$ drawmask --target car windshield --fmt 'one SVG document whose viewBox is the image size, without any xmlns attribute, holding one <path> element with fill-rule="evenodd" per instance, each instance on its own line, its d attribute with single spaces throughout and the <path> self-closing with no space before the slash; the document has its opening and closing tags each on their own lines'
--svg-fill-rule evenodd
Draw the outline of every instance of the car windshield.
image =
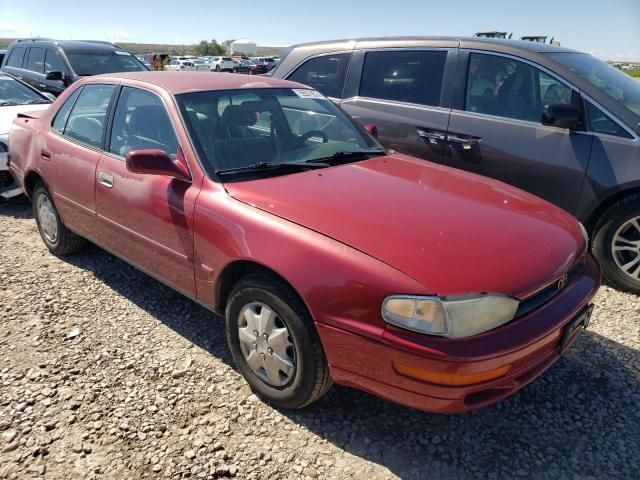
<svg viewBox="0 0 640 480">
<path fill-rule="evenodd" d="M 49 101 L 39 94 L 16 80 L 8 76 L 0 75 L 0 106 L 21 105 L 26 104 L 45 103 L 49 103 Z"/>
<path fill-rule="evenodd" d="M 637 116 L 640 122 L 640 81 L 636 80 L 610 65 L 588 54 L 572 53 L 551 53 L 546 54 L 555 61 L 568 68 L 580 76 L 588 81 L 597 88 L 612 98 L 616 100 L 628 110 Z"/>
<path fill-rule="evenodd" d="M 145 71 L 147 70 L 141 62 L 132 55 L 124 51 L 106 50 L 66 49 L 64 51 L 75 73 L 80 76 L 85 76 L 109 73 L 140 71 Z"/>
<path fill-rule="evenodd" d="M 295 166 L 327 166 L 340 162 L 363 160 L 372 156 L 384 155 L 384 151 L 378 142 L 350 119 L 330 101 L 314 90 L 308 89 L 268 88 L 224 91 L 205 91 L 181 94 L 176 96 L 179 107 L 202 162 L 209 175 L 246 169 L 255 174 L 256 166 L 284 166 L 282 173 L 295 173 Z"/>
</svg>

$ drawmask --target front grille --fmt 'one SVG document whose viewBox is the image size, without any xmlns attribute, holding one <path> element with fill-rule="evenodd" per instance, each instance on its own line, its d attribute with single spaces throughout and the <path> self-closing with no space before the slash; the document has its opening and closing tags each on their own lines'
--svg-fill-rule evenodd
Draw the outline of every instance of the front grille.
<svg viewBox="0 0 640 480">
<path fill-rule="evenodd" d="M 556 279 L 554 282 L 535 294 L 520 302 L 515 319 L 523 316 L 538 308 L 552 299 L 556 295 L 575 282 L 582 272 L 586 264 L 586 255 L 568 272 L 566 282 L 562 288 L 557 287 L 560 279 Z"/>
<path fill-rule="evenodd" d="M 10 173 L 7 171 L 0 171 L 0 188 L 5 188 L 14 185 L 14 180 Z"/>
</svg>

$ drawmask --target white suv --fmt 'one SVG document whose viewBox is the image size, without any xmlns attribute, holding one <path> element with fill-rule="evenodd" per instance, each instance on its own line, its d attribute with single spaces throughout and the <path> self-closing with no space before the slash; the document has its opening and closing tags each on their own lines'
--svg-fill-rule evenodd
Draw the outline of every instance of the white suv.
<svg viewBox="0 0 640 480">
<path fill-rule="evenodd" d="M 192 61 L 184 60 L 179 60 L 175 59 L 165 66 L 165 70 L 170 71 L 196 71 L 196 67 Z"/>
<path fill-rule="evenodd" d="M 220 72 L 221 71 L 233 72 L 239 63 L 230 57 L 212 57 L 211 61 L 209 65 L 212 71 Z"/>
</svg>

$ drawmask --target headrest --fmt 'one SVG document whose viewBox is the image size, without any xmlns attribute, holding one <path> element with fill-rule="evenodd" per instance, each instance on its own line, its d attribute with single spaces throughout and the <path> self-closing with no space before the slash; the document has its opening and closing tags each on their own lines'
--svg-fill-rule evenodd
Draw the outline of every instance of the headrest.
<svg viewBox="0 0 640 480">
<path fill-rule="evenodd" d="M 257 118 L 256 110 L 247 108 L 243 105 L 230 105 L 226 107 L 221 118 L 221 124 L 225 127 L 231 127 L 252 126 L 256 124 Z"/>
</svg>

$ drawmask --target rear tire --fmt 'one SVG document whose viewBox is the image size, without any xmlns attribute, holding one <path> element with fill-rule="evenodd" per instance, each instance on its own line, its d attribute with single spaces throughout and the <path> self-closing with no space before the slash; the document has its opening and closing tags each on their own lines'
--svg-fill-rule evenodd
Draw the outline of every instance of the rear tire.
<svg viewBox="0 0 640 480">
<path fill-rule="evenodd" d="M 242 279 L 233 288 L 226 309 L 226 330 L 228 343 L 236 365 L 256 395 L 278 407 L 289 409 L 300 409 L 317 400 L 327 392 L 332 385 L 328 364 L 312 319 L 305 306 L 289 286 L 275 276 L 257 272 Z M 277 358 L 276 374 L 271 375 L 268 361 L 272 362 Z M 280 371 L 281 358 L 285 358 L 287 366 Z M 286 351 L 278 348 L 283 340 L 287 344 Z M 250 325 L 246 318 L 253 318 L 256 323 Z M 253 335 L 257 330 L 255 341 L 252 346 Z M 261 323 L 262 318 L 274 318 Z"/>
<path fill-rule="evenodd" d="M 632 195 L 619 201 L 610 207 L 602 216 L 596 225 L 592 248 L 594 254 L 600 262 L 605 278 L 619 289 L 640 294 L 640 195 Z"/>
<path fill-rule="evenodd" d="M 51 253 L 58 255 L 67 255 L 81 250 L 85 243 L 85 239 L 72 232 L 62 222 L 59 214 L 53 202 L 52 197 L 43 182 L 38 182 L 34 188 L 32 197 L 33 199 L 33 212 L 41 238 Z"/>
<path fill-rule="evenodd" d="M 220 72 L 221 70 L 221 69 L 220 65 L 216 65 L 215 70 L 216 72 Z"/>
</svg>

